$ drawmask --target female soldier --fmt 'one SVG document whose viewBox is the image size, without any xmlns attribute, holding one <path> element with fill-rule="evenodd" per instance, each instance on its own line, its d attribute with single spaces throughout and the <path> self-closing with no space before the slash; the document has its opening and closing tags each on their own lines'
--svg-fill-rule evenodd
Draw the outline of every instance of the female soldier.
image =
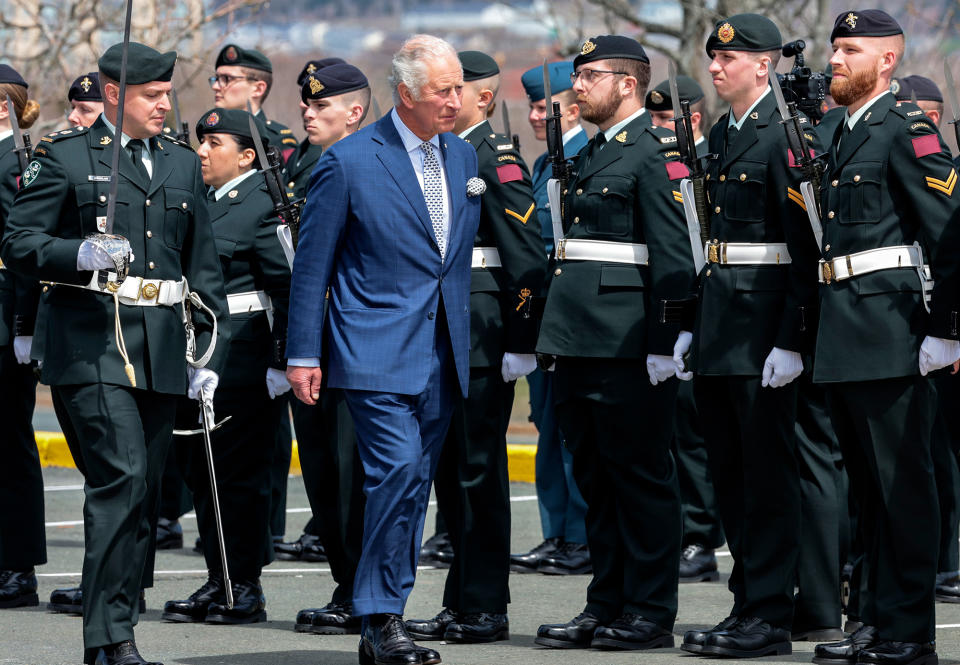
<svg viewBox="0 0 960 665">
<path fill-rule="evenodd" d="M 67 119 L 71 126 L 78 127 L 89 127 L 93 124 L 103 111 L 103 105 L 98 72 L 91 72 L 77 77 L 70 87 L 68 93 L 68 100 L 71 106 Z"/>
<path fill-rule="evenodd" d="M 246 111 L 216 108 L 204 114 L 196 127 L 203 178 L 209 187 L 208 205 L 230 305 L 232 332 L 226 366 L 213 400 L 217 416 L 230 418 L 211 436 L 229 570 L 235 601 L 232 611 L 226 607 L 223 576 L 203 442 L 197 436 L 177 437 L 175 455 L 193 495 L 209 580 L 185 601 L 167 601 L 162 618 L 170 621 L 233 624 L 266 621 L 265 601 L 259 582 L 261 568 L 274 558 L 269 531 L 270 486 L 269 469 L 275 438 L 276 409 L 285 409 L 286 401 L 272 399 L 290 388 L 283 373 L 283 344 L 285 337 L 290 270 L 278 237 L 272 202 L 261 174 Z M 184 399 L 182 409 L 178 410 L 178 428 L 197 429 L 197 402 Z"/>
<path fill-rule="evenodd" d="M 42 474 L 32 424 L 35 401 L 36 380 L 29 364 L 34 323 L 39 293 L 37 283 L 23 279 L 0 265 L 0 416 L 5 432 L 0 450 L 3 471 L 0 477 L 0 608 L 38 606 L 37 585 L 34 566 L 46 562 Z M 31 127 L 39 116 L 40 108 L 36 101 L 28 99 L 28 84 L 13 68 L 0 63 L 0 220 L 4 225 L 18 187 L 23 169 L 14 145 L 11 112 L 15 114 L 21 131 Z"/>
</svg>

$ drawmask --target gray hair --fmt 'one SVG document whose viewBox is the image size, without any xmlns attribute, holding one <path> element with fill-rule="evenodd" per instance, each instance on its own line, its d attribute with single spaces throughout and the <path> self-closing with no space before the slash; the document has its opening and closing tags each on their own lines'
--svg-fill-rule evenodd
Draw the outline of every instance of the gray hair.
<svg viewBox="0 0 960 665">
<path fill-rule="evenodd" d="M 423 86 L 427 83 L 426 71 L 428 62 L 449 57 L 459 61 L 457 53 L 453 46 L 441 38 L 425 34 L 417 34 L 406 40 L 397 53 L 393 56 L 391 72 L 388 81 L 391 87 L 394 103 L 398 105 L 401 101 L 398 88 L 401 82 L 405 84 L 415 99 L 420 99 Z"/>
</svg>

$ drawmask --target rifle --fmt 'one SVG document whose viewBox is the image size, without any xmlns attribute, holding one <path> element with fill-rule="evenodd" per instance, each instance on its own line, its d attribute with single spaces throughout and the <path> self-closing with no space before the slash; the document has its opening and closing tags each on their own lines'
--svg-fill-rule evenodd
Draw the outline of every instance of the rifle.
<svg viewBox="0 0 960 665">
<path fill-rule="evenodd" d="M 704 247 L 710 240 L 709 224 L 710 220 L 706 197 L 706 172 L 701 159 L 697 157 L 696 144 L 689 100 L 680 100 L 674 62 L 669 62 L 669 82 L 678 148 L 681 160 L 690 173 L 690 177 L 682 179 L 680 184 L 695 270 L 698 274 L 705 264 Z"/>
<path fill-rule="evenodd" d="M 559 102 L 553 102 L 552 98 L 548 65 L 544 59 L 543 70 L 546 106 L 548 114 L 546 120 L 546 135 L 548 151 L 548 158 L 552 167 L 552 178 L 548 181 L 547 188 L 554 234 L 554 258 L 562 258 L 564 230 L 563 226 L 565 207 L 564 199 L 568 186 L 570 174 L 570 166 L 564 155 L 562 138 L 563 132 L 561 123 L 562 115 Z"/>
<path fill-rule="evenodd" d="M 953 118 L 950 122 L 953 126 L 958 149 L 960 151 L 960 103 L 958 103 L 958 98 L 954 80 L 948 63 L 945 59 L 944 64 L 944 69 L 947 92 L 949 97 L 953 114 Z"/>
<path fill-rule="evenodd" d="M 176 89 L 174 87 L 171 91 L 171 96 L 175 120 L 175 125 L 178 130 L 175 134 L 175 138 L 181 143 L 190 144 L 190 132 L 189 123 L 182 121 Z"/>
<path fill-rule="evenodd" d="M 801 126 L 801 118 L 795 103 L 785 101 L 778 79 L 772 67 L 768 67 L 769 79 L 782 119 L 781 123 L 784 127 L 789 148 L 795 163 L 802 169 L 803 179 L 800 186 L 809 221 L 817 243 L 818 249 L 822 249 L 822 235 L 820 185 L 824 170 L 823 164 L 812 155 Z"/>
</svg>

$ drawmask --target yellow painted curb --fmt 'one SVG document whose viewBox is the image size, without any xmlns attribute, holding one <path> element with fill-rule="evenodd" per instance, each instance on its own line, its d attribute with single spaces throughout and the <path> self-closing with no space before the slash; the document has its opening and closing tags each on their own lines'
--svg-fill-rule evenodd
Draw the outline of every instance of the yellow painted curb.
<svg viewBox="0 0 960 665">
<path fill-rule="evenodd" d="M 35 432 L 41 466 L 46 467 L 64 467 L 75 468 L 75 464 L 62 433 L 58 432 L 39 431 Z M 535 482 L 535 461 L 536 445 L 507 444 L 509 477 L 512 482 Z M 301 469 L 296 440 L 293 440 L 290 473 L 296 475 L 301 475 Z"/>
</svg>

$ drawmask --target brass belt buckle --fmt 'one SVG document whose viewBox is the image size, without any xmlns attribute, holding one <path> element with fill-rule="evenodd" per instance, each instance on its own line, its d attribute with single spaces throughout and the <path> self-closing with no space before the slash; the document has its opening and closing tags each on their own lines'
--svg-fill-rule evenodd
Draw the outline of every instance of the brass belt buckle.
<svg viewBox="0 0 960 665">
<path fill-rule="evenodd" d="M 159 288 L 154 284 L 150 283 L 146 283 L 141 286 L 140 291 L 140 298 L 144 300 L 153 300 L 157 298 L 159 293 Z"/>
<path fill-rule="evenodd" d="M 566 239 L 561 239 L 558 244 L 558 250 L 557 254 L 558 258 L 562 260 L 565 259 L 565 249 Z"/>
<path fill-rule="evenodd" d="M 832 260 L 827 260 L 822 264 L 821 269 L 821 274 L 825 283 L 830 284 L 833 277 L 833 273 Z"/>
<path fill-rule="evenodd" d="M 707 259 L 709 263 L 719 263 L 719 256 L 718 249 L 719 245 L 716 243 L 710 243 L 708 246 L 708 257 Z"/>
</svg>

